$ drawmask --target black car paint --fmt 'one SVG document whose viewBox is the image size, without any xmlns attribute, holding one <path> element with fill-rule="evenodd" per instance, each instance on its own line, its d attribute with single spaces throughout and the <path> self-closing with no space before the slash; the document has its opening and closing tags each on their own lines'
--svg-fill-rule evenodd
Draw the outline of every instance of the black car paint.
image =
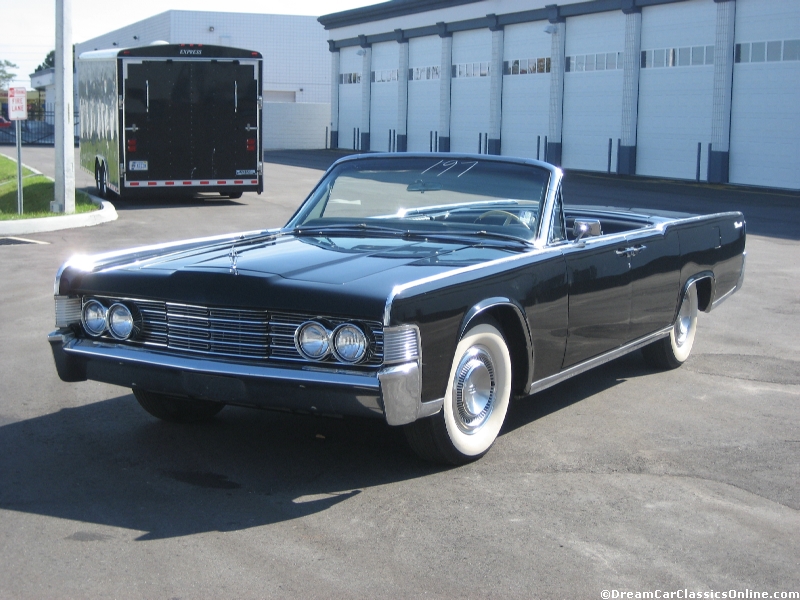
<svg viewBox="0 0 800 600">
<path fill-rule="evenodd" d="M 696 218 L 683 215 L 672 221 L 614 209 L 583 211 L 566 206 L 568 222 L 579 216 L 598 218 L 612 230 L 619 227 L 619 233 L 578 242 L 560 241 L 538 249 L 480 239 L 433 241 L 412 237 L 372 243 L 369 232 L 330 239 L 313 235 L 296 236 L 287 231 L 224 240 L 142 256 L 128 264 L 122 256 L 114 268 L 83 272 L 67 267 L 61 275 L 60 294 L 128 297 L 134 289 L 136 297 L 209 305 L 253 307 L 381 321 L 387 326 L 413 323 L 419 327 L 422 346 L 422 402 L 444 397 L 455 347 L 470 323 L 487 315 L 504 325 L 513 353 L 515 391 L 521 395 L 535 382 L 673 323 L 681 295 L 690 281 L 706 277 L 711 283 L 703 309 L 733 289 L 741 273 L 745 239 L 742 214 L 732 213 Z M 283 399 L 264 400 L 263 406 L 292 408 L 290 385 L 282 387 Z M 380 415 L 372 404 L 364 411 L 341 411 Z M 89 373 L 90 378 L 116 379 L 107 375 Z M 231 403 L 252 404 L 251 400 L 232 398 Z M 624 251 L 643 246 L 630 257 Z M 328 405 L 329 412 L 337 412 L 335 403 Z M 235 266 L 230 256 L 235 247 Z"/>
</svg>

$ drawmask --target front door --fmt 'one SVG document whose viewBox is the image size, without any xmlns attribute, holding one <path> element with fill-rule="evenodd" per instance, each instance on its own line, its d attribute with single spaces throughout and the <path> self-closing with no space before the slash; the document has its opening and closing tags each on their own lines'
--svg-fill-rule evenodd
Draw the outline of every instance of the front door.
<svg viewBox="0 0 800 600">
<path fill-rule="evenodd" d="M 569 281 L 569 320 L 567 344 L 562 368 L 566 368 L 618 347 L 627 342 L 630 317 L 631 283 L 628 259 L 625 254 L 626 242 L 624 234 L 615 234 L 585 239 L 578 243 L 569 244 L 564 247 Z"/>
</svg>

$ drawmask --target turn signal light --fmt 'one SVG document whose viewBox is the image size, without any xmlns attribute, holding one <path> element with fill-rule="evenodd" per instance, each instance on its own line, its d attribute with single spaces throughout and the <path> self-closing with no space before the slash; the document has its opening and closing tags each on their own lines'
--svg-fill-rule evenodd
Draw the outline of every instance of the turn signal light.
<svg viewBox="0 0 800 600">
<path fill-rule="evenodd" d="M 136 139 L 128 139 L 127 142 L 127 151 L 130 152 L 136 152 L 137 148 L 137 143 Z"/>
<path fill-rule="evenodd" d="M 247 151 L 255 152 L 256 148 L 256 139 L 252 138 L 248 138 L 246 141 L 246 145 Z"/>
</svg>

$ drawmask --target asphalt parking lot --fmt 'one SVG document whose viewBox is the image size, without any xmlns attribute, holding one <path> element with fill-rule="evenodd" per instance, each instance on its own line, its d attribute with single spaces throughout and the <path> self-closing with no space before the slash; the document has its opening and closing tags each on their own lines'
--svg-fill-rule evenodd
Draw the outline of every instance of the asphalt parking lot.
<svg viewBox="0 0 800 600">
<path fill-rule="evenodd" d="M 800 592 L 800 214 L 800 193 L 573 174 L 565 178 L 566 201 L 695 211 L 742 210 L 749 224 L 745 287 L 711 314 L 702 314 L 692 357 L 680 370 L 655 372 L 635 353 L 511 405 L 505 428 L 488 456 L 461 468 L 432 467 L 414 458 L 399 432 L 375 421 L 317 418 L 228 407 L 210 424 L 177 426 L 156 421 L 140 408 L 129 390 L 94 382 L 64 383 L 57 378 L 45 335 L 54 328 L 52 286 L 57 267 L 71 255 L 226 232 L 279 226 L 291 215 L 336 153 L 270 153 L 263 194 L 232 200 L 210 197 L 184 201 L 166 199 L 115 203 L 119 219 L 99 226 L 22 236 L 39 243 L 0 246 L 0 598 L 613 598 L 613 592 L 718 592 Z M 26 148 L 22 160 L 46 173 L 52 170 L 53 148 Z M 78 187 L 93 185 L 91 175 L 79 174 Z"/>
</svg>

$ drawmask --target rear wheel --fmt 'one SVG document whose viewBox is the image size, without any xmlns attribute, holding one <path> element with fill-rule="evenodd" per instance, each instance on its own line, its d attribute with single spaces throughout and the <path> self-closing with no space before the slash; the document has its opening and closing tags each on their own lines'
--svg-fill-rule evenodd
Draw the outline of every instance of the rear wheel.
<svg viewBox="0 0 800 600">
<path fill-rule="evenodd" d="M 191 423 L 209 420 L 223 409 L 225 404 L 217 402 L 167 395 L 134 388 L 133 393 L 140 405 L 151 415 L 168 422 L 179 423 Z"/>
<path fill-rule="evenodd" d="M 442 411 L 431 417 L 419 420 L 403 427 L 410 446 L 421 458 L 434 462 L 458 465 L 474 461 L 486 454 L 496 439 L 504 422 L 511 394 L 511 360 L 507 345 L 499 329 L 492 323 L 482 323 L 472 327 L 458 344 L 451 367 L 451 371 Z"/>
<path fill-rule="evenodd" d="M 226 196 L 230 199 L 238 199 L 242 197 L 243 193 L 240 191 L 238 192 L 231 192 L 224 194 L 222 194 Z"/>
<path fill-rule="evenodd" d="M 683 297 L 677 318 L 669 336 L 655 342 L 643 348 L 642 352 L 647 363 L 655 368 L 664 369 L 673 369 L 679 367 L 689 358 L 695 337 L 698 311 L 698 303 L 696 287 L 693 283 L 686 291 Z"/>
</svg>

